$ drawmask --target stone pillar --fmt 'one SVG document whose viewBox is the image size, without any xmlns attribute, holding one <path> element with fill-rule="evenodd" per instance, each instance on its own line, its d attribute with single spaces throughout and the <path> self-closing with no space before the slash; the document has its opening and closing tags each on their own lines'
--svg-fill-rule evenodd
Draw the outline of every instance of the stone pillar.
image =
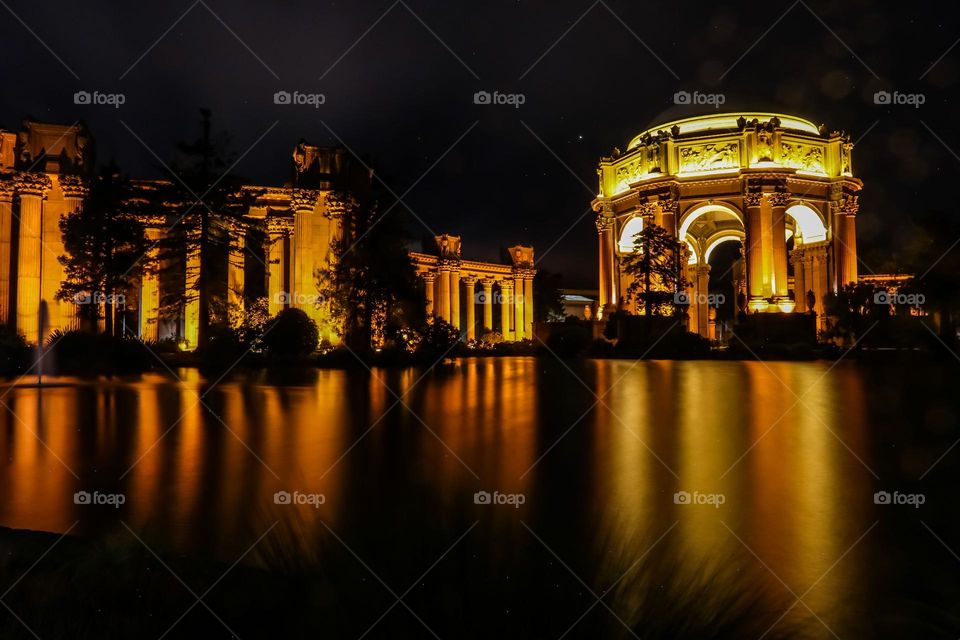
<svg viewBox="0 0 960 640">
<path fill-rule="evenodd" d="M 501 331 L 504 340 L 511 341 L 515 339 L 511 327 L 511 317 L 514 316 L 513 307 L 513 283 L 506 279 L 500 280 L 501 306 Z"/>
<path fill-rule="evenodd" d="M 685 290 L 689 304 L 687 310 L 688 320 L 687 331 L 694 333 L 698 332 L 699 322 L 697 299 L 698 283 L 698 278 L 697 274 L 698 270 L 697 264 L 687 264 L 680 268 L 685 269 L 685 279 L 687 283 Z"/>
<path fill-rule="evenodd" d="M 158 266 L 156 262 L 158 251 L 157 244 L 161 235 L 161 230 L 153 227 L 146 227 L 146 236 L 149 247 L 147 251 L 149 270 L 142 274 L 140 282 L 139 309 L 140 338 L 145 341 L 155 341 L 159 339 L 159 319 L 160 299 Z"/>
<path fill-rule="evenodd" d="M 616 291 L 614 257 L 614 221 L 612 210 L 604 209 L 597 217 L 595 223 L 598 231 L 599 253 L 599 300 L 598 319 L 606 319 L 606 314 L 615 310 L 618 297 Z"/>
<path fill-rule="evenodd" d="M 312 285 L 314 262 L 312 235 L 312 215 L 315 209 L 317 197 L 316 193 L 310 190 L 295 190 L 292 199 L 291 205 L 293 209 L 292 264 L 292 276 L 290 286 L 290 307 L 305 309 L 312 318 L 312 305 L 307 304 L 306 294 L 314 289 Z"/>
<path fill-rule="evenodd" d="M 676 213 L 678 206 L 678 202 L 675 200 L 669 199 L 671 200 L 661 200 L 659 203 L 660 218 L 659 223 L 664 229 L 674 234 L 676 233 L 675 225 Z"/>
<path fill-rule="evenodd" d="M 709 264 L 699 264 L 696 268 L 696 299 L 690 302 L 696 305 L 698 322 L 697 331 L 701 336 L 709 337 L 709 327 L 708 323 L 709 313 L 708 297 L 709 291 L 709 276 L 711 268 Z"/>
<path fill-rule="evenodd" d="M 487 277 L 480 281 L 482 289 L 483 321 L 483 328 L 484 332 L 488 332 L 493 331 L 493 287 L 495 280 Z"/>
<path fill-rule="evenodd" d="M 244 291 L 245 283 L 245 230 L 242 225 L 232 225 L 228 259 L 228 307 L 233 326 L 238 327 L 243 321 L 245 313 L 245 295 Z"/>
<path fill-rule="evenodd" d="M 763 244 L 761 219 L 762 215 L 762 195 L 758 193 L 751 193 L 743 196 L 747 211 L 747 220 L 744 245 L 745 251 L 748 297 L 748 308 L 753 312 L 765 309 L 763 278 Z"/>
<path fill-rule="evenodd" d="M 11 181 L 2 181 L 0 185 L 0 277 L 0 318 L 0 323 L 7 325 L 14 325 L 14 319 L 10 317 L 11 309 L 11 282 L 18 276 L 11 264 L 13 209 L 13 198 L 15 190 L 15 183 Z"/>
<path fill-rule="evenodd" d="M 826 328 L 826 323 L 823 311 L 823 299 L 829 288 L 828 271 L 827 264 L 828 242 L 824 242 L 809 246 L 806 250 L 810 253 L 811 273 L 812 284 L 806 285 L 814 291 L 815 299 L 815 305 L 814 309 L 818 316 L 818 325 L 820 329 Z"/>
<path fill-rule="evenodd" d="M 460 277 L 459 266 L 451 267 L 450 274 L 450 313 L 451 323 L 454 328 L 460 329 L 461 325 L 460 302 Z"/>
<path fill-rule="evenodd" d="M 718 339 L 717 332 L 717 321 L 716 319 L 717 311 L 716 307 L 709 307 L 708 312 L 708 327 L 707 338 L 712 341 L 716 341 Z"/>
<path fill-rule="evenodd" d="M 533 291 L 533 284 L 534 272 L 528 269 L 523 276 L 524 319 L 524 331 L 527 339 L 533 340 L 534 336 L 533 326 L 534 322 Z"/>
<path fill-rule="evenodd" d="M 267 288 L 269 312 L 273 317 L 289 305 L 288 294 L 285 289 L 285 277 L 287 270 L 287 258 L 285 248 L 285 242 L 287 234 L 287 224 L 279 218 L 271 217 L 267 219 L 267 243 L 265 248 Z"/>
<path fill-rule="evenodd" d="M 28 342 L 36 343 L 42 338 L 39 334 L 39 316 L 41 288 L 42 224 L 43 201 L 50 186 L 50 179 L 44 174 L 29 174 L 25 173 L 18 176 L 18 189 L 20 201 L 19 222 L 19 239 L 17 281 L 17 329 L 24 335 Z"/>
<path fill-rule="evenodd" d="M 845 262 L 843 270 L 845 277 L 845 283 L 857 282 L 858 278 L 857 250 L 856 233 L 856 216 L 858 212 L 858 200 L 855 195 L 846 199 L 843 206 L 844 215 L 843 226 L 843 243 L 845 246 Z"/>
<path fill-rule="evenodd" d="M 514 322 L 516 341 L 527 339 L 525 328 L 523 285 L 523 279 L 519 272 L 515 270 L 514 275 L 514 307 L 515 317 Z"/>
<path fill-rule="evenodd" d="M 425 311 L 427 322 L 432 322 L 435 312 L 434 303 L 435 283 L 437 275 L 435 272 L 426 272 L 421 275 L 424 285 L 426 304 Z"/>
<path fill-rule="evenodd" d="M 846 262 L 846 248 L 844 242 L 844 224 L 846 216 L 843 210 L 843 201 L 831 203 L 832 218 L 831 229 L 831 234 L 833 258 L 832 262 L 833 276 L 832 288 L 836 291 L 842 288 L 844 284 L 848 282 L 847 274 L 845 272 Z"/>
<path fill-rule="evenodd" d="M 59 177 L 60 186 L 63 194 L 65 204 L 64 216 L 80 210 L 88 193 L 88 188 L 83 179 L 78 176 L 65 175 Z M 43 268 L 45 277 L 48 281 L 47 291 L 51 298 L 55 295 L 66 275 L 65 267 L 49 251 L 45 251 Z M 79 328 L 79 315 L 77 305 L 72 301 L 65 300 L 54 303 L 59 305 L 60 328 L 64 330 L 74 330 Z M 59 220 L 51 226 L 55 227 L 56 239 L 60 247 L 62 242 L 59 232 Z M 123 311 L 125 307 L 124 303 L 118 302 L 117 311 Z M 123 328 L 114 326 L 115 332 Z M 122 295 L 124 292 L 115 292 L 115 295 Z M 58 328 L 52 325 L 48 329 Z M 52 275 L 53 282 L 49 283 Z M 53 223 L 52 219 L 48 224 Z"/>
<path fill-rule="evenodd" d="M 199 313 L 200 248 L 198 243 L 191 243 L 187 249 L 185 273 L 185 296 L 186 302 L 184 312 L 184 329 L 183 338 L 189 351 L 197 348 L 199 339 Z"/>
<path fill-rule="evenodd" d="M 470 276 L 463 279 L 465 290 L 466 320 L 466 340 L 471 341 L 476 339 L 476 328 L 475 307 L 476 303 L 475 296 L 475 285 L 477 281 L 476 277 Z"/>
<path fill-rule="evenodd" d="M 438 317 L 447 322 L 451 322 L 450 307 L 450 268 L 444 264 L 439 267 L 439 290 L 438 294 L 439 300 L 439 312 Z"/>
<path fill-rule="evenodd" d="M 807 311 L 806 300 L 806 295 L 805 258 L 803 248 L 796 248 L 791 252 L 790 261 L 793 266 L 794 276 L 794 294 L 795 310 L 803 314 Z"/>
<path fill-rule="evenodd" d="M 771 205 L 772 223 L 771 231 L 772 249 L 772 273 L 771 292 L 781 311 L 792 311 L 792 304 L 788 298 L 788 259 L 786 241 L 786 227 L 785 212 L 789 198 L 787 193 L 770 193 L 768 198 Z"/>
</svg>

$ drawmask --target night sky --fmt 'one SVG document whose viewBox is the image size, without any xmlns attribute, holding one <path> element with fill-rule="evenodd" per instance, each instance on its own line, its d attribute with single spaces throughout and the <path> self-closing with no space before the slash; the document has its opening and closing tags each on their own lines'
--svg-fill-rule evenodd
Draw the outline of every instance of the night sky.
<svg viewBox="0 0 960 640">
<path fill-rule="evenodd" d="M 256 182 L 280 185 L 288 178 L 291 149 L 301 137 L 320 145 L 343 144 L 375 164 L 382 179 L 432 231 L 463 234 L 464 257 L 496 260 L 500 248 L 519 241 L 534 244 L 546 268 L 564 273 L 567 285 L 595 286 L 596 234 L 588 208 L 595 189 L 597 159 L 657 122 L 711 111 L 711 107 L 674 107 L 673 96 L 679 90 L 724 94 L 723 110 L 774 110 L 795 114 L 854 135 L 854 172 L 866 182 L 858 225 L 863 273 L 894 269 L 897 249 L 916 241 L 906 219 L 915 208 L 934 208 L 958 216 L 951 193 L 960 163 L 956 103 L 960 61 L 960 19 L 940 3 L 820 2 L 498 2 L 227 2 L 223 0 L 141 3 L 3 0 L 0 127 L 15 130 L 24 116 L 66 124 L 82 119 L 96 136 L 98 161 L 115 160 L 134 177 L 163 177 L 164 171 L 152 153 L 168 161 L 176 141 L 197 135 L 198 107 L 212 108 L 217 127 L 230 132 L 235 152 L 245 154 L 236 171 Z M 277 90 L 325 95 L 321 107 L 273 104 Z M 75 91 L 124 94 L 123 106 L 73 104 Z M 475 91 L 524 94 L 522 106 L 473 104 Z M 873 104 L 878 90 L 925 96 L 921 106 Z"/>
</svg>

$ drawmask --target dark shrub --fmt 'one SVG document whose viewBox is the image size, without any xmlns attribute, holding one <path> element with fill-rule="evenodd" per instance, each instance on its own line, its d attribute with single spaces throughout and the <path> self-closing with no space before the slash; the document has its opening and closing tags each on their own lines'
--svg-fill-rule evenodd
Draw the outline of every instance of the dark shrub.
<svg viewBox="0 0 960 640">
<path fill-rule="evenodd" d="M 0 325 L 0 376 L 11 376 L 25 372 L 33 362 L 32 350 L 27 344 L 25 338 L 14 330 L 4 325 Z"/>
<path fill-rule="evenodd" d="M 156 362 L 145 345 L 138 340 L 76 331 L 63 332 L 55 330 L 48 339 L 47 347 L 52 353 L 44 357 L 44 370 L 58 374 L 87 376 L 137 373 L 150 369 Z"/>
<path fill-rule="evenodd" d="M 575 321 L 570 321 L 562 323 L 558 323 L 551 331 L 546 343 L 549 350 L 560 357 L 568 358 L 584 356 L 592 341 L 592 330 L 589 324 Z"/>
<path fill-rule="evenodd" d="M 432 362 L 444 356 L 444 354 L 454 355 L 455 347 L 460 337 L 460 331 L 449 323 L 439 318 L 435 318 L 432 322 L 425 326 L 422 331 L 422 338 L 417 349 L 417 355 Z"/>
<path fill-rule="evenodd" d="M 206 372 L 217 373 L 225 371 L 235 365 L 243 356 L 246 350 L 237 331 L 227 327 L 212 327 L 207 345 L 196 354 L 201 358 L 201 368 Z"/>
<path fill-rule="evenodd" d="M 300 309 L 290 308 L 282 311 L 267 323 L 262 339 L 267 351 L 270 355 L 286 357 L 297 356 L 308 356 L 318 348 L 319 334 L 316 323 L 308 317 L 306 313 Z"/>
</svg>

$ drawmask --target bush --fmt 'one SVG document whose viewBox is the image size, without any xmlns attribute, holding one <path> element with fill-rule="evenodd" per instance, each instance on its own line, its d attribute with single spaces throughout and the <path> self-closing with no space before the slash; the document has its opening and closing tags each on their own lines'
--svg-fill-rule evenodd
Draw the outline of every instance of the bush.
<svg viewBox="0 0 960 640">
<path fill-rule="evenodd" d="M 44 369 L 58 374 L 87 376 L 138 373 L 150 369 L 156 362 L 145 344 L 138 340 L 77 331 L 62 332 L 58 330 L 51 334 L 47 342 L 47 347 L 52 353 L 44 358 Z"/>
<path fill-rule="evenodd" d="M 432 362 L 447 354 L 451 354 L 460 337 L 460 331 L 449 323 L 439 318 L 435 318 L 432 322 L 425 327 L 421 333 L 422 337 L 417 348 L 417 355 L 422 357 Z"/>
<path fill-rule="evenodd" d="M 24 337 L 8 326 L 0 325 L 0 376 L 11 376 L 26 372 L 33 361 L 32 350 L 28 345 Z"/>
<path fill-rule="evenodd" d="M 580 357 L 584 355 L 592 341 L 592 327 L 588 324 L 573 320 L 562 323 L 557 323 L 552 329 L 546 343 L 549 350 L 559 357 L 566 358 Z"/>
<path fill-rule="evenodd" d="M 290 308 L 282 311 L 267 323 L 261 339 L 268 353 L 273 356 L 289 357 L 310 355 L 317 349 L 319 341 L 319 332 L 316 324 L 304 311 L 294 308 Z"/>
</svg>

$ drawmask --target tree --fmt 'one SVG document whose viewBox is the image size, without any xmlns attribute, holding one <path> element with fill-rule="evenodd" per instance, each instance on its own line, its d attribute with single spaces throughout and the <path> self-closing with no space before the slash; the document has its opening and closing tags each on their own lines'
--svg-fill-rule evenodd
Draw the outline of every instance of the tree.
<svg viewBox="0 0 960 640">
<path fill-rule="evenodd" d="M 562 297 L 562 278 L 561 274 L 551 272 L 541 267 L 534 277 L 534 293 L 533 297 L 534 319 L 541 322 L 554 321 L 562 321 L 565 316 Z"/>
<path fill-rule="evenodd" d="M 634 278 L 626 292 L 627 301 L 636 298 L 641 303 L 644 315 L 665 315 L 668 310 L 678 311 L 679 305 L 675 304 L 675 292 L 681 292 L 689 284 L 683 276 L 682 269 L 685 250 L 684 244 L 662 227 L 651 223 L 644 225 L 643 229 L 634 236 L 634 251 L 622 259 L 622 271 Z"/>
<path fill-rule="evenodd" d="M 64 268 L 66 277 L 56 294 L 56 299 L 73 301 L 78 304 L 81 317 L 94 327 L 99 318 L 101 303 L 105 305 L 105 334 L 114 335 L 118 308 L 122 309 L 125 294 L 145 272 L 155 267 L 148 262 L 147 253 L 150 245 L 139 217 L 125 202 L 129 192 L 129 183 L 120 173 L 116 166 L 111 165 L 104 168 L 92 183 L 88 198 L 79 209 L 61 218 L 59 224 L 65 251 L 58 259 Z"/>
<path fill-rule="evenodd" d="M 328 197 L 328 205 L 343 210 L 344 242 L 333 244 L 330 265 L 315 272 L 318 288 L 327 300 L 335 327 L 349 348 L 363 352 L 370 350 L 374 342 L 395 336 L 401 328 L 419 326 L 423 319 L 425 299 L 407 250 L 408 234 L 403 213 L 397 206 L 385 206 L 385 200 L 371 194 L 335 192 Z"/>
<path fill-rule="evenodd" d="M 175 179 L 159 193 L 162 206 L 171 223 L 159 245 L 159 259 L 186 265 L 185 280 L 187 284 L 182 293 L 168 293 L 161 302 L 165 315 L 182 315 L 190 302 L 197 301 L 197 348 L 202 349 L 209 341 L 214 309 L 221 309 L 216 315 L 219 321 L 225 323 L 227 319 L 224 300 L 215 298 L 214 284 L 225 278 L 218 270 L 219 258 L 230 254 L 230 247 L 239 241 L 231 231 L 231 222 L 240 220 L 244 211 L 243 180 L 230 171 L 234 163 L 229 149 L 229 139 L 225 134 L 213 135 L 211 111 L 202 108 L 200 136 L 193 141 L 178 143 L 176 157 L 172 164 Z M 190 272 L 194 264 L 197 273 Z"/>
</svg>

